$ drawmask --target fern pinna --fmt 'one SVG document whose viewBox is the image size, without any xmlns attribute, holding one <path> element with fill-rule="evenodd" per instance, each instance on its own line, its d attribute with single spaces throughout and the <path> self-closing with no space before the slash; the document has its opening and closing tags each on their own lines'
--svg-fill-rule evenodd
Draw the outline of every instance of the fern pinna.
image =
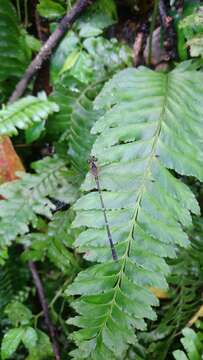
<svg viewBox="0 0 203 360">
<path fill-rule="evenodd" d="M 25 70 L 31 58 L 31 54 L 30 50 L 27 45 L 26 40 L 25 34 L 20 26 L 15 9 L 11 2 L 7 0 L 1 0 L 0 5 L 0 61 L 1 65 L 0 70 L 0 82 L 4 81 L 8 79 L 15 79 L 21 76 Z"/>
<path fill-rule="evenodd" d="M 203 179 L 202 118 L 203 113 L 202 106 L 203 97 L 202 82 L 202 74 L 192 71 L 183 71 L 178 68 L 168 74 L 160 73 L 144 68 L 134 69 L 129 68 L 118 73 L 105 86 L 95 102 L 96 108 L 104 110 L 104 114 L 95 124 L 92 131 L 97 137 L 91 153 L 97 157 L 100 168 L 100 184 L 114 243 L 119 261 L 112 260 L 98 193 L 92 175 L 88 174 L 82 187 L 84 194 L 75 204 L 76 217 L 72 226 L 83 229 L 74 244 L 87 260 L 98 263 L 81 272 L 67 289 L 66 294 L 81 296 L 73 302 L 73 307 L 79 315 L 67 321 L 82 329 L 73 333 L 73 338 L 78 348 L 71 353 L 74 359 L 122 359 L 129 345 L 136 341 L 134 329 L 143 330 L 146 326 L 144 318 L 154 320 L 156 316 L 152 306 L 157 306 L 158 302 L 154 295 L 149 291 L 148 287 L 167 288 L 166 277 L 170 270 L 164 259 L 164 257 L 175 258 L 178 247 L 187 247 L 189 240 L 184 230 L 192 222 L 191 213 L 199 214 L 199 207 L 192 192 L 175 174 L 194 176 L 201 180 Z"/>
<path fill-rule="evenodd" d="M 183 329 L 182 334 L 183 335 L 180 340 L 181 344 L 185 351 L 181 350 L 177 350 L 173 352 L 174 359 L 177 360 L 200 360 L 202 359 L 203 347 L 203 331 L 202 333 L 203 326 L 202 322 L 198 321 L 196 325 L 198 329 L 198 331 L 196 331 L 187 327 Z"/>
<path fill-rule="evenodd" d="M 0 136 L 5 135 L 18 135 L 18 129 L 26 129 L 30 126 L 40 122 L 45 119 L 51 114 L 59 110 L 58 105 L 55 103 L 48 100 L 46 95 L 43 91 L 36 97 L 30 95 L 19 100 L 12 104 L 3 107 L 0 111 Z"/>
</svg>

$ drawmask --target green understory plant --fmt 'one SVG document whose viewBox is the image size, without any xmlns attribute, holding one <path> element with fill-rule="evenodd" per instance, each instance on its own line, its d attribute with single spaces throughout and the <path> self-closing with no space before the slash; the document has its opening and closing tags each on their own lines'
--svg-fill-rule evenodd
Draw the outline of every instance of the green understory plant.
<svg viewBox="0 0 203 360">
<path fill-rule="evenodd" d="M 0 321 L 1 359 L 52 360 L 55 355 L 28 267 L 29 262 L 36 262 L 46 297 L 51 320 L 56 328 L 62 360 L 72 359 L 105 360 L 148 360 L 181 359 L 200 360 L 202 355 L 202 323 L 197 321 L 191 329 L 187 326 L 201 305 L 202 277 L 202 199 L 203 159 L 202 135 L 203 123 L 203 76 L 200 60 L 171 64 L 171 71 L 156 71 L 143 66 L 133 68 L 133 52 L 127 45 L 112 37 L 119 17 L 116 1 L 97 0 L 73 25 L 51 54 L 49 67 L 51 92 L 48 96 L 41 92 L 34 96 L 32 92 L 35 78 L 22 98 L 11 104 L 7 104 L 10 95 L 32 57 L 40 48 L 39 41 L 33 35 L 33 20 L 25 1 L 2 1 L 0 5 L 0 57 L 2 65 L 0 72 L 0 136 L 11 136 L 28 170 L 17 174 L 17 180 L 0 185 Z M 37 12 L 49 22 L 51 31 L 57 28 L 57 22 L 75 2 L 62 0 L 39 0 Z M 193 14 L 183 19 L 181 24 L 188 47 L 196 32 L 201 39 L 201 7 L 196 6 Z M 112 236 L 118 259 L 113 261 L 108 236 Z M 88 158 L 95 157 L 96 177 L 88 168 Z M 157 289 L 167 295 L 159 302 Z M 96 186 L 98 181 L 104 205 Z M 199 52 L 190 56 L 202 56 Z M 106 232 L 109 225 L 110 235 Z"/>
</svg>

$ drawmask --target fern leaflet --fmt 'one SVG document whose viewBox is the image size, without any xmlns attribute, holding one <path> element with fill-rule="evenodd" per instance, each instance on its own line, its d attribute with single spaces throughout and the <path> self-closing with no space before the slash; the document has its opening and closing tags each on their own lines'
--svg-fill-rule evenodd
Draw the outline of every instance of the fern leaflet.
<svg viewBox="0 0 203 360">
<path fill-rule="evenodd" d="M 203 153 L 201 149 L 202 111 L 203 92 L 202 87 L 202 74 L 195 72 L 175 70 L 168 74 L 154 72 L 143 67 L 138 70 L 130 69 L 122 71 L 106 84 L 96 101 L 96 107 L 104 110 L 105 114 L 96 122 L 92 132 L 98 135 L 91 154 L 97 157 L 100 168 L 100 183 L 113 239 L 119 259 L 114 263 L 111 258 L 101 206 L 92 175 L 88 174 L 82 187 L 85 193 L 76 203 L 74 207 L 77 213 L 72 226 L 84 229 L 76 240 L 75 244 L 88 260 L 99 263 L 80 273 L 73 284 L 67 290 L 67 294 L 82 296 L 72 305 L 80 315 L 68 321 L 82 329 L 74 333 L 73 337 L 78 347 L 72 354 L 75 359 L 120 359 L 130 344 L 135 342 L 134 328 L 145 329 L 145 318 L 154 320 L 156 316 L 152 307 L 158 304 L 157 299 L 145 288 L 149 286 L 165 289 L 167 285 L 165 277 L 169 272 L 169 268 L 164 259 L 166 257 L 175 258 L 177 246 L 187 247 L 190 241 L 183 229 L 192 222 L 190 213 L 199 214 L 199 208 L 192 191 L 168 170 L 174 170 L 180 174 L 195 176 L 201 180 L 203 179 Z"/>
<path fill-rule="evenodd" d="M 26 44 L 25 38 L 18 23 L 18 19 L 13 6 L 10 0 L 1 0 L 0 5 L 0 62 L 1 64 L 0 69 L 0 81 L 3 81 L 9 78 L 16 77 L 20 77 L 23 73 L 31 58 L 31 54 Z"/>
<path fill-rule="evenodd" d="M 13 104 L 8 105 L 0 110 L 0 135 L 17 135 L 18 133 L 17 129 L 25 129 L 32 125 L 36 122 L 39 122 L 47 118 L 49 114 L 54 113 L 52 112 L 58 111 L 58 107 L 55 103 L 48 100 L 45 94 L 46 93 L 42 93 L 37 96 L 39 97 L 29 96 L 25 97 L 17 101 Z"/>
<path fill-rule="evenodd" d="M 78 268 L 78 264 L 77 264 L 73 254 L 69 250 L 72 246 L 74 232 L 70 228 L 70 224 L 73 217 L 70 210 L 56 212 L 47 227 L 47 230 L 40 233 L 35 232 L 31 233 L 21 236 L 18 242 L 22 243 L 26 245 L 26 249 L 22 256 L 23 256 L 23 260 L 28 260 L 41 261 L 47 256 L 52 263 L 62 271 L 62 273 L 66 274 Z"/>
<path fill-rule="evenodd" d="M 174 358 L 174 359 L 179 360 L 200 360 L 202 359 L 203 349 L 203 335 L 202 331 L 194 331 L 193 329 L 189 328 L 185 328 L 182 332 L 183 336 L 182 336 L 181 340 L 180 340 L 186 352 L 185 354 L 185 352 L 181 350 L 177 350 L 173 352 Z M 202 330 L 202 323 L 198 322 L 199 324 L 200 330 Z"/>
<path fill-rule="evenodd" d="M 36 170 L 36 174 L 21 173 L 21 178 L 10 183 L 7 183 L 0 186 L 0 194 L 6 199 L 0 201 L 0 246 L 2 250 L 13 240 L 19 235 L 23 235 L 29 231 L 29 224 L 36 228 L 38 221 L 37 215 L 41 215 L 52 219 L 52 211 L 55 210 L 55 206 L 49 197 L 61 200 L 61 198 L 68 203 L 72 203 L 77 198 L 77 191 L 74 186 L 74 180 L 66 167 L 65 162 L 56 156 L 52 158 L 48 157 L 40 161 L 36 162 L 33 166 Z"/>
</svg>

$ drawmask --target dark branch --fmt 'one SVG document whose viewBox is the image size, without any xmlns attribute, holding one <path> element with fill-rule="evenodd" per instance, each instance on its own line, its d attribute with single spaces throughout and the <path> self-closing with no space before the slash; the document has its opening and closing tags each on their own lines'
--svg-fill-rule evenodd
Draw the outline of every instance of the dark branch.
<svg viewBox="0 0 203 360">
<path fill-rule="evenodd" d="M 50 319 L 49 315 L 48 304 L 45 296 L 43 287 L 38 273 L 35 263 L 31 261 L 29 261 L 29 267 L 32 274 L 33 279 L 35 286 L 36 287 L 40 303 L 43 311 L 45 322 L 46 325 L 51 339 L 53 350 L 55 357 L 56 360 L 61 360 L 59 348 L 58 343 L 56 339 L 56 335 L 54 327 Z"/>
<path fill-rule="evenodd" d="M 68 29 L 69 29 L 82 12 L 95 0 L 78 0 L 70 12 L 65 15 L 63 19 L 59 23 L 57 29 L 52 33 L 37 55 L 28 67 L 23 77 L 19 82 L 9 100 L 9 104 L 15 101 L 22 96 L 28 84 L 32 78 L 35 74 L 41 67 L 44 61 L 51 55 L 52 51 Z"/>
<path fill-rule="evenodd" d="M 177 57 L 176 50 L 176 33 L 173 26 L 173 18 L 167 15 L 167 8 L 165 2 L 165 0 L 160 0 L 159 3 L 159 11 L 161 24 L 163 29 L 164 41 L 164 47 L 168 54 L 170 59 L 174 59 Z"/>
<path fill-rule="evenodd" d="M 52 90 L 52 86 L 50 84 L 50 63 L 49 59 L 48 59 L 43 62 L 43 63 L 35 78 L 33 89 L 33 94 L 35 95 L 41 91 L 44 90 L 48 96 L 50 94 Z M 38 14 L 37 9 L 35 9 L 34 12 L 34 17 L 36 28 L 37 35 L 43 45 L 47 41 L 50 34 L 49 27 L 49 22 Z"/>
<path fill-rule="evenodd" d="M 147 40 L 148 28 L 148 24 L 146 23 L 142 23 L 137 33 L 133 47 L 133 58 L 134 66 L 137 67 L 143 63 L 143 54 L 144 48 L 146 44 Z"/>
</svg>

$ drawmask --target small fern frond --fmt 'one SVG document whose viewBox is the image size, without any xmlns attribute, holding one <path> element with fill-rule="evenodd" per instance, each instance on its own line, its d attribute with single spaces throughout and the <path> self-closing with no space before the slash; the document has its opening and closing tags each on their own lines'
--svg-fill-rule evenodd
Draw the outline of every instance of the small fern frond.
<svg viewBox="0 0 203 360">
<path fill-rule="evenodd" d="M 101 36 L 99 37 L 91 37 L 83 41 L 83 46 L 90 58 L 91 62 L 92 69 L 93 75 L 93 79 L 99 80 L 105 77 L 109 77 L 117 71 L 132 65 L 132 50 L 128 46 L 119 44 L 119 42 L 114 38 L 110 40 L 105 39 L 105 38 Z"/>
<path fill-rule="evenodd" d="M 24 35 L 22 34 L 14 8 L 10 0 L 1 0 L 0 5 L 0 65 L 0 81 L 3 81 L 9 78 L 15 77 L 19 77 L 24 73 L 25 69 L 29 62 L 31 55 L 27 47 Z"/>
<path fill-rule="evenodd" d="M 78 266 L 75 259 L 73 254 L 70 250 L 75 237 L 74 232 L 70 227 L 73 216 L 70 209 L 65 211 L 62 211 L 55 213 L 51 221 L 49 222 L 47 230 L 40 233 L 30 233 L 20 237 L 18 241 L 26 246 L 26 249 L 22 256 L 25 261 L 29 260 L 40 261 L 46 257 L 57 267 L 65 274 L 69 273 L 69 272 L 73 273 L 73 269 L 77 269 Z"/>
<path fill-rule="evenodd" d="M 184 348 L 185 352 L 181 350 L 177 350 L 173 352 L 174 359 L 179 360 L 200 360 L 202 359 L 203 349 L 203 332 L 201 331 L 203 327 L 202 323 L 198 322 L 197 324 L 200 328 L 200 330 L 196 331 L 190 328 L 187 328 L 183 329 L 182 333 L 183 335 L 180 341 L 182 344 Z"/>
<path fill-rule="evenodd" d="M 69 148 L 68 153 L 70 156 L 71 162 L 74 168 L 80 173 L 84 176 L 88 169 L 87 165 L 87 161 L 90 153 L 91 148 L 95 138 L 90 132 L 91 129 L 96 120 L 98 119 L 101 114 L 101 112 L 93 109 L 93 102 L 96 97 L 101 89 L 105 81 L 95 81 L 88 85 L 84 84 L 81 90 L 71 114 L 71 118 L 69 134 L 68 138 L 69 142 Z M 63 140 L 65 134 L 62 137 Z"/>
<path fill-rule="evenodd" d="M 80 315 L 68 321 L 82 329 L 74 333 L 73 337 L 79 349 L 72 352 L 74 359 L 119 359 L 130 344 L 135 342 L 134 328 L 145 329 L 145 318 L 154 320 L 156 316 L 152 307 L 158 304 L 157 298 L 148 291 L 149 286 L 165 289 L 167 285 L 165 277 L 170 272 L 164 257 L 175 258 L 178 246 L 187 247 L 189 243 L 188 235 L 182 230 L 192 222 L 190 213 L 199 214 L 199 206 L 191 190 L 169 170 L 174 170 L 180 174 L 195 176 L 199 179 L 203 180 L 202 121 L 203 112 L 202 107 L 203 96 L 202 83 L 203 77 L 201 73 L 175 70 L 168 74 L 154 72 L 146 68 L 122 70 L 106 84 L 96 101 L 97 108 L 101 108 L 106 112 L 97 122 L 93 128 L 93 134 L 99 134 L 91 152 L 98 160 L 100 185 L 114 244 L 118 255 L 118 261 L 112 261 L 105 225 L 104 216 L 93 176 L 89 172 L 83 185 L 83 189 L 86 193 L 74 205 L 77 214 L 72 226 L 84 229 L 77 239 L 75 244 L 88 260 L 99 263 L 80 273 L 73 284 L 67 290 L 67 294 L 82 295 L 72 305 Z"/>
<path fill-rule="evenodd" d="M 76 200 L 77 196 L 78 190 L 75 186 L 76 181 L 75 179 L 75 175 L 68 169 L 66 161 L 58 156 L 59 155 L 55 155 L 51 157 L 46 157 L 43 159 L 33 163 L 32 166 L 36 173 L 37 187 L 36 191 L 52 198 L 66 203 L 67 204 L 72 204 Z M 30 177 L 36 176 L 28 173 L 23 175 L 23 178 Z"/>
<path fill-rule="evenodd" d="M 47 99 L 45 93 L 38 94 L 38 97 L 30 96 L 25 97 L 19 100 L 12 104 L 8 105 L 4 107 L 0 111 L 0 135 L 18 135 L 18 129 L 25 129 L 32 125 L 36 122 L 39 122 L 46 119 L 48 115 L 54 112 L 58 111 L 58 106 L 53 102 Z"/>
<path fill-rule="evenodd" d="M 199 270 L 199 261 L 194 260 L 193 255 L 200 258 L 202 253 L 200 247 L 194 252 L 193 248 L 191 254 L 191 247 L 188 249 L 182 249 L 178 258 L 169 262 L 171 270 L 171 274 L 167 279 L 170 287 L 169 290 L 169 301 L 163 302 L 161 307 L 158 310 L 159 320 L 157 323 L 151 324 L 150 330 L 144 333 L 140 333 L 138 337 L 140 342 L 146 350 L 148 357 L 159 360 L 167 360 L 170 354 L 177 336 L 190 320 L 194 318 L 194 314 L 198 314 L 201 304 L 201 296 L 200 294 L 202 285 L 201 276 Z"/>
<path fill-rule="evenodd" d="M 9 301 L 11 301 L 13 295 L 12 280 L 9 270 L 7 267 L 1 267 L 0 270 L 0 296 L 1 294 L 0 301 L 0 319 L 2 315 L 2 311 L 5 306 L 6 305 L 7 305 Z"/>
<path fill-rule="evenodd" d="M 81 65 L 76 64 L 76 70 L 75 68 L 65 72 L 59 77 L 57 82 L 54 85 L 54 91 L 50 98 L 50 99 L 58 104 L 60 109 L 59 113 L 53 115 L 49 120 L 47 126 L 48 135 L 57 140 L 64 132 L 67 139 L 70 133 L 67 129 L 72 129 L 71 124 L 77 122 L 77 126 L 81 127 L 81 134 L 82 132 L 82 127 L 86 124 L 88 128 L 92 125 L 92 117 L 96 116 L 96 111 L 93 111 L 91 103 L 100 90 L 104 81 L 117 71 L 131 65 L 132 61 L 132 54 L 130 50 L 127 46 L 121 45 L 115 40 L 107 40 L 102 37 L 86 39 L 82 45 L 85 55 L 89 60 L 90 63 L 88 68 L 91 72 L 91 75 L 82 82 L 80 78 L 83 69 Z M 82 144 L 85 138 L 83 135 L 79 142 L 77 136 L 75 142 Z M 76 43 L 76 48 L 72 49 L 73 53 L 77 49 L 78 43 Z M 78 123 L 82 116 L 82 126 Z M 72 137 L 73 139 L 75 126 L 73 126 Z M 81 58 L 84 55 L 82 51 Z M 89 115 L 91 119 L 89 124 Z M 80 58 L 79 56 L 78 63 Z"/>
<path fill-rule="evenodd" d="M 72 275 L 74 271 L 78 266 L 74 257 L 73 253 L 71 253 L 69 249 L 71 248 L 74 240 L 73 234 L 73 230 L 70 228 L 71 222 L 73 215 L 70 210 L 66 210 L 68 211 L 60 212 L 55 214 L 53 220 L 49 223 L 48 230 L 48 243 L 49 245 L 47 249 L 48 254 L 48 258 L 55 264 L 55 266 L 59 267 L 63 273 L 67 273 L 71 271 Z"/>
<path fill-rule="evenodd" d="M 11 252 L 8 260 L 5 265 L 0 267 L 0 318 L 1 320 L 5 318 L 4 310 L 6 305 L 14 298 L 21 298 L 25 295 L 27 291 L 26 284 L 28 277 L 28 268 L 23 266 L 23 262 L 18 258 L 17 260 L 15 255 Z M 3 326 L 3 323 L 1 323 L 0 330 L 1 333 L 1 326 Z"/>
<path fill-rule="evenodd" d="M 77 171 L 82 175 L 87 171 L 87 159 L 95 137 L 89 133 L 93 124 L 98 118 L 98 117 L 101 112 L 93 110 L 93 102 L 104 82 L 93 82 L 89 84 L 85 84 L 73 77 L 65 73 L 61 78 L 61 82 L 56 85 L 55 90 L 51 98 L 51 99 L 59 104 L 60 112 L 51 116 L 48 122 L 48 133 L 51 133 L 56 140 L 60 136 L 59 142 L 65 142 L 69 148 L 68 153 L 72 164 Z"/>
<path fill-rule="evenodd" d="M 59 199 L 71 203 L 76 199 L 77 191 L 74 186 L 74 180 L 66 167 L 65 162 L 56 156 L 51 158 L 48 157 L 35 163 L 33 167 L 35 168 L 36 174 L 21 173 L 21 178 L 10 183 L 6 183 L 0 186 L 0 193 L 5 200 L 0 200 L 0 246 L 3 247 L 7 245 L 19 235 L 23 235 L 29 231 L 29 224 L 35 227 L 38 219 L 37 215 L 41 215 L 52 219 L 52 211 L 55 210 L 55 206 L 49 198 Z"/>
</svg>

